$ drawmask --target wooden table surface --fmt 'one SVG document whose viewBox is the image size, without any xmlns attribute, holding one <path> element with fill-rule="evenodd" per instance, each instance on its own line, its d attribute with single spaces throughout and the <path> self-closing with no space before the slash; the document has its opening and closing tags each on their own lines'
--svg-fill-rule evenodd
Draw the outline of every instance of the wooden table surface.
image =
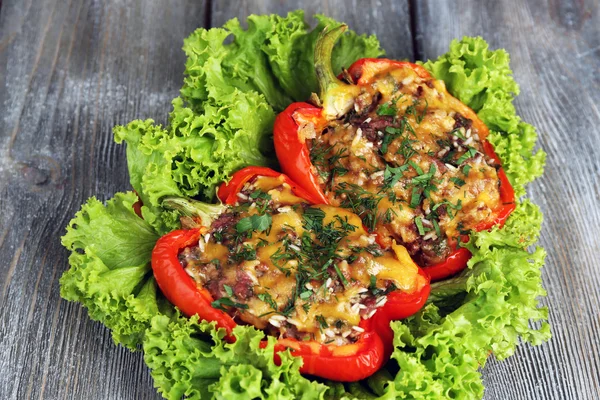
<svg viewBox="0 0 600 400">
<path fill-rule="evenodd" d="M 515 355 L 503 363 L 491 360 L 483 371 L 487 399 L 600 399 L 600 105 L 600 11 L 599 0 L 499 1 L 316 1 L 264 1 L 132 0 L 0 0 L 0 270 L 0 399 L 159 399 L 141 355 L 113 345 L 107 328 L 89 319 L 83 307 L 60 299 L 58 279 L 67 267 L 67 251 L 58 243 L 67 223 L 87 197 L 95 195 L 102 200 L 129 188 L 124 147 L 114 144 L 111 128 L 137 118 L 152 118 L 165 123 L 171 99 L 178 94 L 184 67 L 182 40 L 198 26 L 219 26 L 231 17 L 244 17 L 252 13 L 281 13 L 301 7 L 309 16 L 319 11 L 348 23 L 353 30 L 377 34 L 389 57 L 426 60 L 445 52 L 452 38 L 481 34 L 494 48 L 503 47 L 509 51 L 515 76 L 522 89 L 516 105 L 521 116 L 540 130 L 539 145 L 549 154 L 544 177 L 529 186 L 529 196 L 541 207 L 546 218 L 540 243 L 549 251 L 543 275 L 553 334 L 551 341 L 538 347 L 521 346 Z"/>
</svg>

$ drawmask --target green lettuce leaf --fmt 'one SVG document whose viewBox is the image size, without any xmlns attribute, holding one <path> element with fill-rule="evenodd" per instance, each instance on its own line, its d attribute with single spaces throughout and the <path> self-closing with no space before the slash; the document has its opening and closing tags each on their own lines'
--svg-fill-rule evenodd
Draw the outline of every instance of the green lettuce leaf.
<svg viewBox="0 0 600 400">
<path fill-rule="evenodd" d="M 295 10 L 284 17 L 277 15 L 252 15 L 247 18 L 248 30 L 241 29 L 239 19 L 231 19 L 221 28 L 204 29 L 200 28 L 184 41 L 184 47 L 187 57 L 184 85 L 181 91 L 182 96 L 195 112 L 202 112 L 205 103 L 211 101 L 219 92 L 215 87 L 222 91 L 237 88 L 245 92 L 254 91 L 263 95 L 269 105 L 276 111 L 281 111 L 293 101 L 306 101 L 311 93 L 319 91 L 314 66 L 314 49 L 318 34 L 328 25 L 340 25 L 337 21 L 321 15 L 316 15 L 317 25 L 312 30 L 305 21 L 303 10 Z M 347 67 L 359 58 L 368 57 L 376 57 L 384 54 L 375 36 L 358 35 L 350 30 L 340 40 L 333 52 L 332 63 L 335 72 L 340 72 L 342 67 Z M 231 37 L 232 41 L 228 45 L 223 42 Z"/>
<path fill-rule="evenodd" d="M 234 88 L 229 95 L 221 95 L 219 103 L 212 106 L 206 105 L 204 114 L 194 114 L 191 109 L 183 106 L 182 100 L 178 98 L 173 101 L 174 110 L 171 115 L 171 125 L 167 128 L 155 125 L 153 120 L 134 121 L 125 126 L 117 126 L 114 130 L 117 143 L 126 142 L 130 182 L 144 203 L 160 220 L 150 221 L 158 232 L 165 233 L 178 227 L 178 215 L 162 208 L 162 201 L 166 196 L 195 197 L 205 200 L 213 200 L 216 186 L 226 180 L 236 170 L 246 165 L 269 165 L 273 163 L 260 152 L 264 131 L 270 129 L 275 114 L 259 95 L 253 92 L 243 93 Z"/>
<path fill-rule="evenodd" d="M 536 129 L 531 125 L 524 122 L 519 122 L 516 131 L 507 133 L 501 132 L 493 132 L 488 136 L 488 140 L 494 145 L 495 151 L 502 161 L 504 170 L 515 189 L 516 196 L 519 197 L 525 195 L 525 190 L 524 186 L 542 175 L 547 153 L 541 150 L 534 152 L 534 148 L 537 137 Z"/>
<path fill-rule="evenodd" d="M 150 368 L 156 386 L 165 398 L 175 400 L 183 398 L 194 399 L 214 398 L 219 399 L 246 398 L 251 399 L 319 399 L 323 397 L 327 387 L 302 376 L 299 371 L 301 360 L 291 356 L 288 352 L 280 353 L 281 365 L 276 367 L 273 356 L 276 339 L 269 336 L 267 347 L 261 348 L 260 343 L 264 338 L 263 332 L 247 326 L 238 326 L 233 330 L 237 340 L 231 344 L 224 341 L 224 329 L 216 330 L 214 324 L 198 320 L 197 316 L 187 318 L 176 315 L 172 318 L 160 315 L 153 318 L 143 346 L 145 361 Z"/>
<path fill-rule="evenodd" d="M 519 341 L 536 345 L 550 338 L 547 309 L 538 306 L 538 298 L 546 294 L 542 287 L 540 269 L 544 264 L 545 251 L 539 247 L 531 254 L 525 249 L 537 240 L 542 220 L 539 208 L 526 200 L 513 213 L 504 228 L 473 234 L 468 248 L 474 254 L 469 262 L 470 272 L 452 280 L 454 288 L 461 288 L 466 294 L 465 302 L 443 317 L 435 302 L 427 306 L 418 314 L 402 322 L 394 322 L 392 326 L 395 332 L 393 359 L 397 361 L 400 371 L 386 389 L 400 396 L 419 399 L 440 398 L 482 398 L 483 390 L 479 368 L 484 366 L 490 354 L 500 360 L 512 355 Z M 435 299 L 437 289 L 448 290 L 443 283 L 432 288 L 432 294 Z"/>
<path fill-rule="evenodd" d="M 158 237 L 150 225 L 135 214 L 132 207 L 137 200 L 137 196 L 133 192 L 119 193 L 105 205 L 91 197 L 69 224 L 67 232 L 62 238 L 62 244 L 72 252 L 69 258 L 70 267 L 60 279 L 61 296 L 67 300 L 80 302 L 86 307 L 91 318 L 99 321 L 112 330 L 113 341 L 133 349 L 141 342 L 150 320 L 166 305 L 161 303 L 149 264 L 151 252 Z"/>
</svg>

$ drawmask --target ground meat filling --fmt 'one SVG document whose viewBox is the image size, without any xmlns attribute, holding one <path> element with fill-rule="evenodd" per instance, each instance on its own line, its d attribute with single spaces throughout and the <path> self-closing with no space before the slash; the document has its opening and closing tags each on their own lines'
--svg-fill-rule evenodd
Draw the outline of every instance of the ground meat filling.
<svg viewBox="0 0 600 400">
<path fill-rule="evenodd" d="M 360 218 L 346 210 L 328 206 L 311 206 L 293 194 L 289 186 L 276 178 L 261 177 L 248 183 L 238 195 L 239 201 L 215 220 L 196 246 L 186 248 L 179 255 L 180 261 L 188 274 L 202 287 L 206 288 L 214 299 L 213 306 L 224 310 L 234 317 L 237 322 L 251 324 L 275 336 L 341 345 L 355 342 L 363 331 L 360 322 L 373 316 L 387 301 L 386 295 L 392 290 L 401 289 L 410 292 L 424 283 L 414 263 L 399 263 L 400 257 L 392 251 L 382 249 L 362 227 Z"/>
<path fill-rule="evenodd" d="M 405 246 L 419 265 L 431 265 L 444 261 L 451 251 L 456 239 L 482 222 L 492 221 L 501 205 L 499 193 L 498 167 L 483 151 L 480 132 L 470 119 L 460 113 L 466 108 L 447 92 L 443 82 L 419 77 L 411 68 L 397 68 L 379 73 L 355 100 L 354 109 L 338 120 L 333 121 L 313 139 L 307 141 L 312 161 L 317 170 L 322 188 L 333 205 L 349 208 L 360 215 L 368 230 L 378 234 L 385 246 L 390 246 L 393 240 Z"/>
</svg>

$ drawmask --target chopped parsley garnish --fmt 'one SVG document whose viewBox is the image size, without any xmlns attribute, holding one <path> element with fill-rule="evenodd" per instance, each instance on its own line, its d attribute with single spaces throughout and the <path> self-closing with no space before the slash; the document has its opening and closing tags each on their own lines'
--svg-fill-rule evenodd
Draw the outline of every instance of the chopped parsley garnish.
<svg viewBox="0 0 600 400">
<path fill-rule="evenodd" d="M 393 218 L 393 216 L 397 216 L 398 215 L 394 209 L 388 208 L 383 215 L 382 221 L 387 224 L 392 222 Z"/>
<path fill-rule="evenodd" d="M 373 231 L 377 222 L 377 206 L 384 196 L 371 193 L 358 185 L 344 182 L 335 187 L 335 193 L 338 198 L 342 198 L 341 207 L 350 209 L 361 218 L 368 231 Z"/>
<path fill-rule="evenodd" d="M 212 235 L 216 243 L 219 243 L 223 241 L 223 232 L 221 231 L 216 231 L 212 233 Z"/>
<path fill-rule="evenodd" d="M 428 103 L 426 99 L 425 102 L 425 106 L 422 111 L 420 115 L 419 112 L 418 114 L 417 107 L 420 103 L 419 99 L 415 98 L 414 100 L 413 98 L 413 104 L 407 107 L 405 111 L 405 115 L 412 115 L 414 116 L 417 123 L 418 124 L 420 124 L 424 118 L 427 112 L 428 107 Z"/>
<path fill-rule="evenodd" d="M 408 161 L 408 164 L 414 168 L 417 173 L 417 174 L 421 175 L 423 174 L 423 170 L 421 169 L 419 165 L 412 161 Z"/>
<path fill-rule="evenodd" d="M 435 230 L 436 234 L 438 237 L 441 236 L 441 231 L 437 220 L 435 219 L 433 219 L 431 220 Z"/>
<path fill-rule="evenodd" d="M 369 290 L 374 294 L 376 290 L 378 290 L 376 286 L 376 282 L 377 278 L 375 275 L 370 275 L 370 283 Z"/>
<path fill-rule="evenodd" d="M 389 126 L 385 128 L 385 133 L 386 133 L 383 137 L 381 148 L 381 152 L 382 154 L 386 154 L 388 150 L 389 145 L 391 144 L 394 139 L 403 133 L 403 130 L 390 126 Z"/>
<path fill-rule="evenodd" d="M 223 297 L 211 302 L 211 306 L 214 308 L 219 309 L 223 311 L 227 311 L 228 310 L 224 307 L 232 307 L 240 309 L 248 309 L 248 305 L 246 304 L 236 302 L 231 299 L 232 298 L 227 297 Z"/>
<path fill-rule="evenodd" d="M 458 166 L 459 165 L 461 164 L 465 161 L 470 158 L 474 157 L 478 152 L 475 148 L 471 147 L 468 147 L 467 151 L 461 156 L 459 158 L 456 162 Z"/>
<path fill-rule="evenodd" d="M 327 156 L 333 147 L 334 146 L 327 146 L 318 142 L 310 148 L 310 156 L 311 162 L 315 167 L 319 175 L 323 180 L 327 180 L 329 176 L 327 165 Z"/>
<path fill-rule="evenodd" d="M 276 303 L 270 294 L 265 292 L 266 293 L 259 293 L 257 296 L 259 299 L 267 304 L 274 310 L 278 310 L 278 307 Z"/>
<path fill-rule="evenodd" d="M 384 184 L 382 190 L 393 187 L 403 176 L 403 173 L 410 167 L 406 164 L 396 167 L 391 167 L 387 164 L 384 173 Z"/>
<path fill-rule="evenodd" d="M 458 210 L 462 209 L 462 200 L 459 199 L 456 205 L 452 204 L 450 201 L 446 200 L 436 204 L 432 207 L 432 211 L 435 213 L 438 209 L 439 208 L 443 206 L 446 206 L 446 211 L 450 217 L 452 219 L 453 219 L 455 215 L 453 214 L 451 210 Z"/>
<path fill-rule="evenodd" d="M 459 187 L 460 187 L 466 184 L 466 183 L 463 179 L 455 177 L 451 177 L 450 180 L 451 181 L 454 183 Z"/>
<path fill-rule="evenodd" d="M 416 217 L 414 220 L 415 224 L 420 235 L 423 236 L 427 231 L 423 225 L 423 223 L 421 217 Z"/>
<path fill-rule="evenodd" d="M 243 233 L 253 231 L 261 232 L 266 231 L 271 227 L 272 222 L 272 218 L 270 214 L 265 214 L 261 215 L 254 215 L 240 219 L 236 225 L 236 231 L 239 233 Z"/>
<path fill-rule="evenodd" d="M 412 166 L 418 171 L 419 175 L 413 178 L 412 177 L 411 183 L 416 184 L 424 184 L 428 182 L 435 176 L 436 168 L 434 163 L 433 162 L 430 166 L 429 170 L 427 173 L 423 173 L 423 171 L 415 164 Z"/>
<path fill-rule="evenodd" d="M 317 317 L 316 315 L 316 319 L 319 324 L 321 328 L 328 328 L 329 326 L 325 319 L 322 315 L 318 315 Z"/>
<path fill-rule="evenodd" d="M 261 190 L 256 190 L 249 194 L 250 198 L 255 201 L 255 202 L 257 209 L 261 214 L 265 212 L 265 211 L 269 205 L 271 200 L 272 199 L 270 195 Z"/>
<path fill-rule="evenodd" d="M 312 208 L 307 208 L 304 212 L 302 216 L 304 221 L 304 228 L 307 230 L 314 231 L 318 230 L 322 228 L 324 219 L 326 214 L 322 209 L 314 207 L 310 207 Z"/>
<path fill-rule="evenodd" d="M 377 115 L 382 116 L 396 116 L 397 112 L 397 109 L 395 103 L 391 102 L 389 103 L 385 103 L 379 106 L 376 111 Z"/>
<path fill-rule="evenodd" d="M 369 289 L 372 294 L 372 295 L 376 296 L 385 295 L 397 289 L 397 288 L 394 283 L 389 284 L 388 288 L 386 289 L 380 289 L 376 287 L 377 277 L 374 275 L 370 275 L 370 284 Z"/>
<path fill-rule="evenodd" d="M 243 260 L 248 261 L 255 260 L 257 256 L 256 251 L 252 246 L 248 245 L 244 245 L 232 252 L 230 256 L 233 261 L 238 262 Z"/>
<path fill-rule="evenodd" d="M 424 197 L 429 198 L 431 192 L 437 191 L 436 181 L 433 179 L 435 175 L 436 169 L 435 164 L 430 164 L 429 172 L 425 173 L 419 168 L 417 164 L 413 163 L 410 165 L 413 166 L 419 175 L 412 178 L 411 182 L 413 185 L 410 202 L 409 204 L 412 209 L 416 208 L 420 203 L 423 195 Z"/>
<path fill-rule="evenodd" d="M 299 297 L 303 300 L 307 300 L 308 299 L 312 296 L 313 292 L 309 290 L 308 290 L 301 293 L 300 293 Z"/>
<path fill-rule="evenodd" d="M 417 152 L 412 146 L 413 143 L 417 142 L 417 140 L 407 138 L 403 138 L 397 151 L 397 154 L 400 154 L 406 160 L 410 159 L 413 155 L 417 153 Z"/>
<path fill-rule="evenodd" d="M 412 209 L 417 208 L 421 201 L 421 190 L 417 187 L 416 186 L 412 188 L 411 197 L 409 205 Z"/>
<path fill-rule="evenodd" d="M 337 265 L 334 265 L 334 268 L 343 285 L 346 286 L 348 285 L 348 281 L 347 280 Z"/>
<path fill-rule="evenodd" d="M 462 134 L 461 129 L 462 128 L 456 128 L 450 132 L 449 135 L 452 136 L 458 137 L 459 139 L 466 140 L 466 137 Z"/>
<path fill-rule="evenodd" d="M 467 164 L 468 165 L 465 165 L 462 169 L 463 174 L 466 176 L 468 176 L 470 169 L 471 171 L 471 166 Z"/>
</svg>

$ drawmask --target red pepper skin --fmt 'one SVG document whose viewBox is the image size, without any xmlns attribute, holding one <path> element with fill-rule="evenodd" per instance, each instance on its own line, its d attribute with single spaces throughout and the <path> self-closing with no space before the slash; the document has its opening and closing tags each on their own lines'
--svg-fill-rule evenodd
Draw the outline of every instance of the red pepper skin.
<svg viewBox="0 0 600 400">
<path fill-rule="evenodd" d="M 320 204 L 319 199 L 315 198 L 312 193 L 311 193 L 293 181 L 286 175 L 266 167 L 249 166 L 235 172 L 229 182 L 221 185 L 218 190 L 217 193 L 218 198 L 224 203 L 228 205 L 233 205 L 239 200 L 237 196 L 247 182 L 257 176 L 276 177 L 281 177 L 285 183 L 289 184 L 293 193 L 297 196 L 306 200 L 313 204 Z"/>
<path fill-rule="evenodd" d="M 474 231 L 480 231 L 487 230 L 497 225 L 501 228 L 512 212 L 516 207 L 514 190 L 509 181 L 503 169 L 501 167 L 497 172 L 499 180 L 499 193 L 502 204 L 494 220 L 482 222 L 475 226 Z M 463 270 L 466 266 L 468 261 L 472 255 L 466 248 L 461 247 L 457 248 L 455 244 L 455 249 L 443 262 L 429 266 L 423 267 L 424 271 L 429 274 L 432 282 L 442 280 Z M 495 162 L 499 164 L 499 159 L 493 150 L 492 145 L 486 140 L 482 140 L 484 152 Z M 468 236 L 464 235 L 461 239 L 464 243 L 468 241 Z"/>
<path fill-rule="evenodd" d="M 297 102 L 290 105 L 276 119 L 274 129 L 274 141 L 277 156 L 284 172 L 297 182 L 323 204 L 329 204 L 328 199 L 320 187 L 316 170 L 310 159 L 309 149 L 299 136 L 299 126 L 296 120 L 307 120 L 312 122 L 317 128 L 326 124 L 320 108 L 307 103 Z M 356 85 L 367 85 L 374 72 L 387 68 L 412 68 L 420 78 L 431 79 L 430 73 L 420 65 L 408 62 L 385 59 L 364 58 L 358 60 L 349 67 L 348 72 Z M 470 252 L 464 248 L 455 248 L 443 262 L 422 268 L 430 275 L 432 281 L 442 280 L 463 270 L 471 256 Z M 480 231 L 489 229 L 496 225 L 502 226 L 515 207 L 514 190 L 501 167 L 498 171 L 500 198 L 503 204 L 494 220 L 477 224 L 474 230 Z M 484 153 L 494 162 L 500 165 L 500 159 L 495 153 L 492 146 L 485 138 L 489 132 L 487 127 L 479 118 L 474 111 L 461 102 L 460 113 L 473 121 L 474 126 L 479 130 Z"/>
<path fill-rule="evenodd" d="M 237 324 L 228 314 L 211 306 L 213 299 L 209 292 L 205 289 L 199 289 L 195 282 L 185 271 L 178 260 L 179 251 L 198 242 L 202 229 L 192 229 L 190 230 L 178 230 L 161 237 L 157 242 L 152 253 L 152 268 L 157 283 L 162 292 L 169 301 L 178 307 L 184 315 L 189 316 L 196 314 L 202 319 L 209 321 L 215 321 L 219 327 L 225 328 L 229 340 L 234 339 L 231 335 L 233 329 Z"/>
<path fill-rule="evenodd" d="M 365 330 L 358 341 L 352 344 L 343 346 L 325 345 L 315 342 L 306 342 L 288 339 L 279 339 L 275 347 L 276 352 L 283 351 L 289 348 L 292 355 L 302 357 L 304 362 L 300 369 L 300 373 L 313 375 L 328 379 L 344 382 L 354 382 L 368 377 L 377 371 L 390 356 L 385 353 L 386 346 L 379 332 L 374 329 L 372 319 L 361 321 L 359 327 Z M 276 354 L 275 359 L 276 364 L 280 365 L 280 358 Z"/>
<path fill-rule="evenodd" d="M 430 293 L 429 275 L 420 268 L 419 274 L 427 280 L 427 284 L 420 290 L 413 293 L 399 292 L 393 292 L 388 295 L 386 303 L 375 314 L 372 318 L 375 330 L 382 339 L 384 346 L 385 360 L 389 357 L 393 350 L 393 343 L 394 333 L 390 326 L 390 322 L 394 320 L 404 319 L 418 312 L 425 304 Z"/>
<path fill-rule="evenodd" d="M 365 330 L 358 341 L 352 344 L 343 346 L 327 345 L 314 341 L 300 341 L 293 339 L 278 339 L 274 352 L 284 351 L 289 348 L 293 356 L 303 357 L 303 364 L 299 372 L 334 380 L 348 382 L 355 381 L 368 377 L 378 370 L 387 358 L 384 350 L 389 344 L 384 345 L 382 337 L 373 328 L 371 320 L 363 320 L 359 326 Z M 195 229 L 174 231 L 160 238 L 152 254 L 152 266 L 155 278 L 161 290 L 167 299 L 179 308 L 184 315 L 189 316 L 196 314 L 202 319 L 215 322 L 227 331 L 226 339 L 230 342 L 236 341 L 231 331 L 237 324 L 228 314 L 211 306 L 213 298 L 206 289 L 199 288 L 181 265 L 178 258 L 179 251 L 198 242 L 202 229 Z M 410 304 L 405 303 L 408 309 L 414 313 L 418 311 L 424 303 Z M 275 353 L 275 362 L 280 364 L 280 357 Z M 423 291 L 429 292 L 429 285 L 425 285 Z M 394 314 L 408 316 L 406 311 Z M 401 295 L 403 293 L 392 293 L 388 296 Z M 265 347 L 267 342 L 263 341 L 260 347 Z M 343 362 L 344 368 L 338 368 Z"/>
<path fill-rule="evenodd" d="M 301 102 L 296 102 L 287 107 L 284 111 L 277 116 L 274 126 L 274 144 L 278 160 L 284 173 L 289 176 L 309 193 L 314 204 L 329 204 L 328 200 L 321 188 L 313 165 L 310 159 L 310 154 L 306 143 L 302 142 L 298 133 L 299 128 L 294 116 L 297 112 L 307 119 L 318 121 L 317 123 L 321 123 L 325 122 L 322 116 L 322 109 L 307 103 Z"/>
<path fill-rule="evenodd" d="M 378 311 L 379 317 L 361 321 L 359 326 L 365 331 L 355 343 L 341 346 L 324 344 L 314 341 L 300 341 L 293 339 L 278 339 L 275 348 L 274 361 L 280 363 L 278 352 L 290 349 L 293 356 L 303 357 L 303 364 L 299 372 L 343 382 L 351 382 L 366 378 L 378 370 L 389 357 L 393 334 L 386 336 L 391 318 L 404 318 L 417 312 L 424 304 L 430 290 L 429 281 L 418 291 L 418 295 L 395 292 L 388 294 L 388 303 Z M 155 278 L 163 294 L 187 316 L 197 315 L 203 319 L 215 322 L 227 331 L 226 339 L 231 342 L 235 341 L 232 331 L 237 324 L 227 313 L 213 308 L 211 304 L 214 299 L 206 289 L 198 287 L 194 281 L 185 271 L 178 258 L 179 252 L 185 248 L 196 243 L 205 228 L 195 229 L 174 231 L 160 238 L 152 252 L 152 266 Z M 237 172 L 229 183 L 218 188 L 218 196 L 224 203 L 231 204 L 237 203 L 237 195 L 246 182 L 259 175 L 277 177 L 283 175 L 267 168 L 257 167 L 249 167 Z M 282 180 L 291 186 L 294 193 L 300 197 L 306 192 L 284 175 Z M 387 331 L 380 335 L 377 323 L 387 327 Z M 265 347 L 268 342 L 262 341 L 261 347 Z M 424 276 L 424 272 L 419 268 L 419 273 Z"/>
</svg>

